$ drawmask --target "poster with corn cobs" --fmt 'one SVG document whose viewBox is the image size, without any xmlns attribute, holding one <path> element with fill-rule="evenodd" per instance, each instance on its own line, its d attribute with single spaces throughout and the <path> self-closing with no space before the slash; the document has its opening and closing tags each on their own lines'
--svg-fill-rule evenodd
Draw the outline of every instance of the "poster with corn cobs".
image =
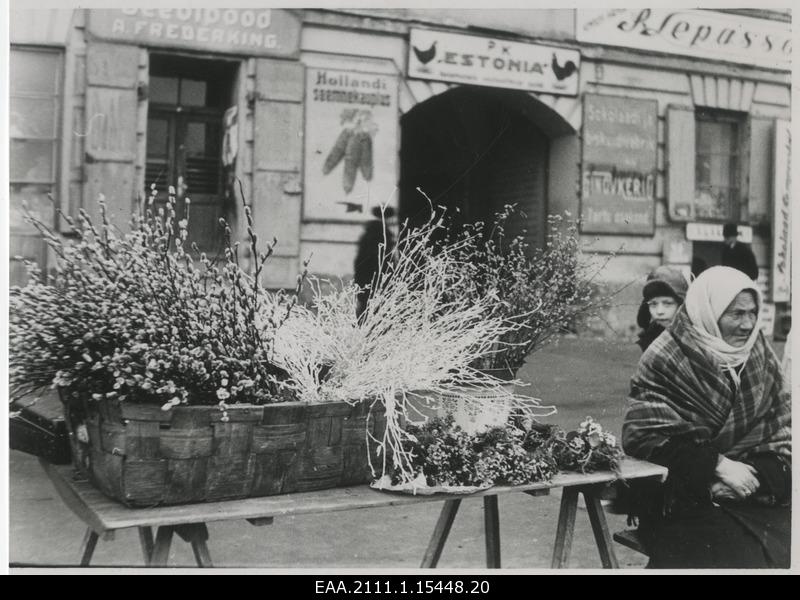
<svg viewBox="0 0 800 600">
<path fill-rule="evenodd" d="M 306 100 L 305 181 L 304 218 L 318 220 L 362 221 L 370 218 L 370 209 L 381 204 L 396 203 L 398 136 L 399 115 L 397 102 L 398 90 L 397 77 L 389 75 L 327 69 L 309 68 L 307 72 Z"/>
</svg>

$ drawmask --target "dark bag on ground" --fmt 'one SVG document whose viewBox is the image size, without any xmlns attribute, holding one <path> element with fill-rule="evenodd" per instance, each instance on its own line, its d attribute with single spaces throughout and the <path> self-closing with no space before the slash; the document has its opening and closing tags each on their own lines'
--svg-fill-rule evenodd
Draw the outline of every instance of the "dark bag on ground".
<svg viewBox="0 0 800 600">
<path fill-rule="evenodd" d="M 9 429 L 10 448 L 38 456 L 53 464 L 69 464 L 71 460 L 69 440 L 62 403 L 57 395 L 49 395 L 33 400 L 21 400 L 11 405 L 10 430 Z"/>
</svg>

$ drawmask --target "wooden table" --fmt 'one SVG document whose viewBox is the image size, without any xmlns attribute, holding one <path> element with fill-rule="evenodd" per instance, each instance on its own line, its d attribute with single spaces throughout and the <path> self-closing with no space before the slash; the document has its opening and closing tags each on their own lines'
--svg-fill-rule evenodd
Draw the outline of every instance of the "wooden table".
<svg viewBox="0 0 800 600">
<path fill-rule="evenodd" d="M 165 566 L 174 533 L 191 544 L 197 564 L 202 567 L 213 567 L 208 547 L 207 522 L 245 519 L 255 525 L 269 524 L 277 517 L 444 501 L 443 508 L 422 561 L 421 567 L 436 567 L 463 497 L 448 495 L 415 496 L 377 491 L 365 486 L 361 486 L 238 500 L 151 508 L 129 508 L 107 497 L 86 481 L 76 480 L 71 466 L 56 466 L 40 461 L 63 501 L 88 527 L 82 546 L 80 566 L 88 566 L 99 538 L 112 539 L 116 530 L 137 527 L 146 566 Z M 589 474 L 567 473 L 556 475 L 552 481 L 511 487 L 496 487 L 464 497 L 483 497 L 487 567 L 500 568 L 500 548 L 498 495 L 514 492 L 522 492 L 532 496 L 546 495 L 554 488 L 563 488 L 552 562 L 554 568 L 566 567 L 570 554 L 579 493 L 583 495 L 603 566 L 611 569 L 618 566 L 599 493 L 618 477 L 613 473 L 604 471 Z M 665 480 L 667 468 L 629 458 L 621 462 L 621 475 L 624 479 L 657 478 Z M 157 530 L 154 539 L 152 530 L 155 526 Z"/>
</svg>

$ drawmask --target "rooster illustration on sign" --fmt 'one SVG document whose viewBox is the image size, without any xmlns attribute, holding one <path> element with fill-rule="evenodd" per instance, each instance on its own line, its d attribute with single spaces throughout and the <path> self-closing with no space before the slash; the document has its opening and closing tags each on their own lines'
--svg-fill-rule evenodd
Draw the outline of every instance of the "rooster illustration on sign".
<svg viewBox="0 0 800 600">
<path fill-rule="evenodd" d="M 553 52 L 551 64 L 552 70 L 558 81 L 562 81 L 570 76 L 577 71 L 577 67 L 573 61 L 569 60 L 562 66 L 558 64 L 557 56 Z"/>
<path fill-rule="evenodd" d="M 373 137 L 377 131 L 377 126 L 373 120 L 372 111 L 363 109 L 344 109 L 340 116 L 340 122 L 342 129 L 326 158 L 321 171 L 326 175 L 333 171 L 339 163 L 343 161 L 343 187 L 345 194 L 350 194 L 354 187 L 357 174 L 360 172 L 365 181 L 371 181 L 373 176 Z"/>
<path fill-rule="evenodd" d="M 412 45 L 412 48 L 419 62 L 425 65 L 430 62 L 435 58 L 436 54 L 436 41 L 434 41 L 430 47 L 426 50 L 421 50 L 415 46 Z"/>
</svg>

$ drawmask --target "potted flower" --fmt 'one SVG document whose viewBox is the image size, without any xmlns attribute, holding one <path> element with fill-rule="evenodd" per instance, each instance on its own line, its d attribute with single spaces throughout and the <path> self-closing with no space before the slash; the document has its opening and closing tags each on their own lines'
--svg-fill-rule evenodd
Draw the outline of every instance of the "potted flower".
<svg viewBox="0 0 800 600">
<path fill-rule="evenodd" d="M 244 206 L 253 267 L 250 273 L 239 264 L 239 244 L 232 242 L 230 228 L 221 220 L 226 244 L 216 258 L 185 249 L 190 203 L 187 198 L 184 219 L 176 219 L 176 198 L 171 194 L 163 208 L 156 209 L 154 192 L 124 234 L 107 220 L 104 201 L 100 201 L 101 223 L 94 224 L 83 210 L 77 220 L 58 212 L 75 238 L 65 240 L 35 218 L 31 219 L 57 257 L 55 269 L 47 284 L 34 267 L 29 284 L 10 292 L 10 381 L 13 398 L 50 384 L 58 389 L 64 402 L 75 463 L 104 493 L 131 505 L 151 505 L 273 494 L 364 482 L 369 476 L 364 430 L 379 435 L 381 424 L 377 414 L 370 419 L 363 403 L 312 405 L 299 401 L 283 383 L 286 375 L 275 363 L 274 336 L 295 308 L 296 295 L 271 294 L 260 285 L 260 272 L 271 254 L 274 240 L 260 253 L 249 208 Z M 325 428 L 341 436 L 317 435 Z"/>
</svg>

